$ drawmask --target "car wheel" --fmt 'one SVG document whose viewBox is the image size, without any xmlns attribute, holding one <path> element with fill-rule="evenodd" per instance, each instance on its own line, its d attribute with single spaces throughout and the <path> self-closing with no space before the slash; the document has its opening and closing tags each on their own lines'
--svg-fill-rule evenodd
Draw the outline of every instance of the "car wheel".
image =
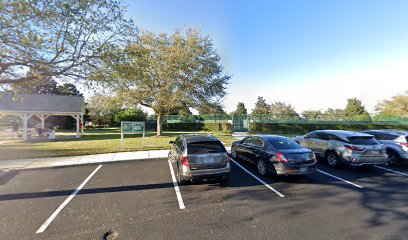
<svg viewBox="0 0 408 240">
<path fill-rule="evenodd" d="M 327 152 L 326 156 L 326 160 L 329 166 L 334 167 L 338 167 L 339 165 L 339 160 L 338 156 L 335 152 L 331 151 Z"/>
<path fill-rule="evenodd" d="M 176 178 L 178 185 L 182 185 L 186 183 L 186 180 L 183 179 L 181 174 L 179 165 L 177 165 Z"/>
<path fill-rule="evenodd" d="M 235 147 L 232 147 L 231 150 L 231 154 L 232 158 L 236 160 L 238 158 L 237 155 L 237 151 Z"/>
<path fill-rule="evenodd" d="M 168 160 L 173 163 L 175 162 L 175 158 L 173 157 L 171 152 L 169 152 L 168 156 Z"/>
<path fill-rule="evenodd" d="M 220 177 L 219 181 L 220 179 L 220 182 L 224 184 L 228 182 L 229 177 L 229 173 L 228 175 L 225 175 L 221 177 Z"/>
<path fill-rule="evenodd" d="M 263 176 L 264 176 L 268 175 L 269 171 L 267 163 L 262 159 L 259 159 L 257 163 L 258 172 Z"/>
<path fill-rule="evenodd" d="M 398 162 L 400 161 L 400 157 L 398 153 L 392 150 L 388 150 L 387 153 L 390 160 L 391 164 L 394 163 Z"/>
</svg>

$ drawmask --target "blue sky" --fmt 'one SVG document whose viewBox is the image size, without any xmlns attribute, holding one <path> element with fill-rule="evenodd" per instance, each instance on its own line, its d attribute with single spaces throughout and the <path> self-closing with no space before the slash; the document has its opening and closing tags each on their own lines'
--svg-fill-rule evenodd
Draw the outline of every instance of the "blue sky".
<svg viewBox="0 0 408 240">
<path fill-rule="evenodd" d="M 220 55 L 227 74 L 233 75 L 224 106 L 228 112 L 233 111 L 239 101 L 244 102 L 248 110 L 253 109 L 257 96 L 263 96 L 269 101 L 284 101 L 293 105 L 298 112 L 308 109 L 325 109 L 329 107 L 338 108 L 344 107 L 347 98 L 359 97 L 371 112 L 378 101 L 408 90 L 408 1 L 343 0 L 299 1 L 255 0 L 251 1 L 213 0 L 174 0 L 170 1 L 144 0 L 128 0 L 128 16 L 133 19 L 138 27 L 155 32 L 170 32 L 186 26 L 199 27 L 204 34 L 210 35 Z"/>
</svg>

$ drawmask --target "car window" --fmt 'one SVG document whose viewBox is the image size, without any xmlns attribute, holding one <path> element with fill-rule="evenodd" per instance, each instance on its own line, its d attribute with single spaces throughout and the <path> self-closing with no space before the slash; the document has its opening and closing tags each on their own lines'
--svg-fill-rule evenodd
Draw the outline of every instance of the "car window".
<svg viewBox="0 0 408 240">
<path fill-rule="evenodd" d="M 175 142 L 175 143 L 177 147 L 180 151 L 184 151 L 184 147 L 182 138 L 178 137 Z"/>
<path fill-rule="evenodd" d="M 378 140 L 393 140 L 397 138 L 398 136 L 391 134 L 375 132 L 364 132 L 371 135 L 372 135 Z"/>
<path fill-rule="evenodd" d="M 263 147 L 264 145 L 264 143 L 262 139 L 258 138 L 253 138 L 252 145 L 258 147 Z"/>
<path fill-rule="evenodd" d="M 328 136 L 329 140 L 333 140 L 337 141 L 346 142 L 346 141 L 337 136 L 333 134 L 329 134 Z"/>
<path fill-rule="evenodd" d="M 268 139 L 268 141 L 277 151 L 293 149 L 298 149 L 303 148 L 302 146 L 295 142 L 289 139 L 281 137 L 276 137 L 278 138 L 272 138 Z"/>
<path fill-rule="evenodd" d="M 389 134 L 381 134 L 383 135 L 381 140 L 393 140 L 399 137 L 397 135 Z M 379 139 L 378 137 L 377 139 Z"/>
<path fill-rule="evenodd" d="M 316 134 L 316 138 L 322 140 L 330 140 L 329 138 L 329 134 L 321 132 L 317 133 Z"/>
<path fill-rule="evenodd" d="M 227 151 L 225 149 L 221 142 L 217 141 L 201 141 L 199 142 L 189 142 L 187 145 L 187 154 L 196 154 L 215 153 L 222 153 Z"/>
<path fill-rule="evenodd" d="M 246 138 L 245 138 L 243 142 L 243 144 L 247 145 L 251 145 L 252 138 L 250 137 Z"/>
<path fill-rule="evenodd" d="M 352 137 L 348 137 L 349 142 L 356 145 L 373 145 L 380 144 L 374 137 L 368 136 L 356 136 Z"/>
<path fill-rule="evenodd" d="M 308 133 L 305 137 L 310 138 L 316 138 L 317 137 L 316 132 L 310 132 L 312 133 Z"/>
</svg>

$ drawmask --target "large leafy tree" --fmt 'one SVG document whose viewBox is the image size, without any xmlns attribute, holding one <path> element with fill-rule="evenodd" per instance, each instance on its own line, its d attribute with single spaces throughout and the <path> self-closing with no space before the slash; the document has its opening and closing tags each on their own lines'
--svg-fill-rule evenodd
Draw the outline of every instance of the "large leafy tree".
<svg viewBox="0 0 408 240">
<path fill-rule="evenodd" d="M 78 96 L 83 96 L 83 94 L 77 89 L 76 85 L 75 85 L 71 83 L 65 83 L 61 85 L 58 85 L 57 88 L 57 94 L 61 95 Z"/>
<path fill-rule="evenodd" d="M 347 100 L 347 104 L 346 107 L 343 112 L 347 117 L 350 117 L 356 115 L 361 115 L 365 113 L 366 112 L 365 108 L 360 100 L 356 98 L 351 98 Z"/>
<path fill-rule="evenodd" d="M 343 111 L 344 116 L 349 120 L 369 120 L 371 119 L 369 115 L 364 106 L 360 100 L 356 98 L 351 98 L 347 100 L 347 104 L 345 109 Z"/>
<path fill-rule="evenodd" d="M 101 81 L 114 90 L 126 103 L 139 104 L 153 109 L 157 117 L 157 135 L 162 135 L 162 120 L 163 116 L 187 107 L 197 108 L 203 104 L 214 104 L 220 101 L 226 94 L 225 90 L 230 77 L 223 74 L 223 68 L 220 62 L 220 57 L 214 48 L 210 38 L 202 35 L 196 29 L 186 29 L 184 33 L 177 31 L 170 35 L 163 33 L 157 35 L 150 32 L 142 32 L 139 38 L 134 42 L 126 46 L 125 50 L 117 49 L 115 53 L 107 55 L 99 73 L 95 75 L 95 79 Z"/>
<path fill-rule="evenodd" d="M 236 115 L 243 115 L 247 114 L 247 110 L 244 103 L 242 102 L 238 102 L 237 107 L 237 109 L 231 114 Z"/>
<path fill-rule="evenodd" d="M 123 105 L 118 100 L 116 97 L 99 94 L 94 94 L 90 99 L 88 105 L 89 113 L 91 120 L 94 125 L 103 126 L 107 125 L 112 126 L 114 125 L 114 116 L 120 112 Z"/>
<path fill-rule="evenodd" d="M 268 104 L 267 104 L 265 99 L 261 96 L 259 96 L 256 103 L 255 102 L 255 107 L 252 111 L 252 114 L 256 115 L 260 114 L 259 115 L 269 114 L 271 106 Z"/>
<path fill-rule="evenodd" d="M 407 91 L 403 94 L 401 94 L 393 96 L 390 100 L 384 100 L 380 102 L 379 103 L 376 107 L 377 112 L 380 116 L 397 117 L 403 117 L 408 118 L 408 91 Z"/>
<path fill-rule="evenodd" d="M 279 101 L 277 102 L 273 102 L 270 106 L 270 114 L 271 114 L 273 119 L 299 119 L 299 115 L 298 114 L 295 110 L 293 106 L 290 104 L 286 104 L 285 102 L 281 102 Z"/>
<path fill-rule="evenodd" d="M 301 115 L 306 119 L 311 120 L 318 120 L 322 119 L 323 115 L 323 113 L 319 110 L 306 110 L 302 111 Z"/>
<path fill-rule="evenodd" d="M 133 31 L 133 23 L 124 18 L 124 7 L 119 0 L 32 0 L 9 0 L 0 2 L 0 86 L 4 87 L 14 83 L 35 85 L 44 80 L 51 77 L 77 79 L 86 79 L 95 69 L 100 58 L 106 50 L 115 45 L 123 44 L 125 40 L 124 36 L 135 36 L 128 33 Z"/>
<path fill-rule="evenodd" d="M 226 114 L 225 109 L 224 111 L 223 106 L 217 103 L 212 103 L 214 104 L 208 103 L 203 103 L 205 104 L 201 104 L 198 108 L 199 115 L 207 115 L 222 114 Z"/>
<path fill-rule="evenodd" d="M 34 85 L 25 83 L 17 83 L 12 85 L 12 91 L 17 93 L 36 94 L 58 94 L 58 85 L 56 81 L 50 78 L 46 80 L 44 79 L 40 80 L 42 81 Z"/>
<path fill-rule="evenodd" d="M 147 115 L 142 109 L 138 108 L 134 108 L 130 109 L 125 109 L 121 110 L 117 113 L 114 116 L 114 122 L 118 125 L 122 124 L 121 123 L 121 121 L 143 121 L 143 123 L 146 119 Z"/>
<path fill-rule="evenodd" d="M 344 110 L 342 109 L 338 109 L 328 108 L 323 114 L 323 118 L 324 120 L 335 121 L 343 120 L 344 118 Z"/>
</svg>

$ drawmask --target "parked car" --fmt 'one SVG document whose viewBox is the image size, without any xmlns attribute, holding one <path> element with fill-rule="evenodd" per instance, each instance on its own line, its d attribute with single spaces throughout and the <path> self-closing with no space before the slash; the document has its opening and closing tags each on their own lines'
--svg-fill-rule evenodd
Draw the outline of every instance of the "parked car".
<svg viewBox="0 0 408 240">
<path fill-rule="evenodd" d="M 247 137 L 240 141 L 237 141 L 232 144 L 231 150 L 231 154 L 234 159 L 242 159 L 257 165 L 258 172 L 262 175 L 274 174 L 283 175 L 306 174 L 316 171 L 316 158 L 312 151 L 301 146 L 297 143 L 285 137 L 272 135 L 257 135 Z"/>
<path fill-rule="evenodd" d="M 394 130 L 368 130 L 363 132 L 374 136 L 378 141 L 386 146 L 388 156 L 392 162 L 408 162 L 408 131 Z"/>
<path fill-rule="evenodd" d="M 388 164 L 389 160 L 385 146 L 376 140 L 373 135 L 348 131 L 334 130 L 317 130 L 309 133 L 303 136 L 298 136 L 294 138 L 294 141 L 298 142 L 304 147 L 311 149 L 315 153 L 317 157 L 325 158 L 328 164 L 333 167 L 336 167 L 342 164 L 357 166 L 376 164 Z"/>
<path fill-rule="evenodd" d="M 171 147 L 168 157 L 173 164 L 176 170 L 176 178 L 178 183 L 182 184 L 192 180 L 215 179 L 227 180 L 231 170 L 229 155 L 222 143 L 214 136 L 206 134 L 189 134 L 187 135 L 181 135 L 174 141 L 170 141 Z"/>
</svg>

